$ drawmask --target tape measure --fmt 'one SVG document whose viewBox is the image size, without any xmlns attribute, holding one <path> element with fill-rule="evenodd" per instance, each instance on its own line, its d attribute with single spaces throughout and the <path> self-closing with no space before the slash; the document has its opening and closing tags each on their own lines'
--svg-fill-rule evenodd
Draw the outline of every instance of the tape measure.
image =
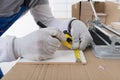
<svg viewBox="0 0 120 80">
<path fill-rule="evenodd" d="M 64 31 L 64 34 L 66 38 L 66 41 L 63 41 L 62 44 L 67 47 L 67 48 L 72 49 L 72 36 L 66 31 Z M 81 61 L 80 50 L 79 49 L 75 49 L 74 51 L 75 59 L 76 57 L 76 62 L 80 62 Z"/>
</svg>

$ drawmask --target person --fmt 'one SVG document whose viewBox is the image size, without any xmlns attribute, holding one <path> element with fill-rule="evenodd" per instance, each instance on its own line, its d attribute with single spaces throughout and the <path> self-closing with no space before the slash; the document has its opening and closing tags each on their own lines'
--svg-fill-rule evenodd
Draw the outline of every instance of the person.
<svg viewBox="0 0 120 80">
<path fill-rule="evenodd" d="M 81 50 L 85 50 L 85 49 L 87 46 L 92 40 L 92 38 L 85 24 L 79 20 L 73 18 L 65 20 L 58 20 L 52 16 L 51 9 L 50 9 L 48 0 L 0 0 L 0 36 L 7 30 L 8 30 L 11 25 L 17 20 L 24 15 L 30 10 L 31 14 L 33 17 L 35 21 L 40 27 L 40 29 L 33 32 L 23 37 L 19 38 L 18 38 L 14 36 L 10 36 L 0 37 L 0 62 L 6 61 L 10 61 L 15 60 L 19 57 L 21 57 L 33 60 L 43 60 L 51 58 L 54 54 L 54 53 L 60 46 L 62 41 L 66 40 L 65 35 L 64 37 L 63 31 L 66 30 L 72 35 L 72 41 L 73 39 L 72 45 L 72 49 L 80 48 Z M 41 23 L 47 26 L 47 29 L 45 26 L 41 26 Z"/>
</svg>

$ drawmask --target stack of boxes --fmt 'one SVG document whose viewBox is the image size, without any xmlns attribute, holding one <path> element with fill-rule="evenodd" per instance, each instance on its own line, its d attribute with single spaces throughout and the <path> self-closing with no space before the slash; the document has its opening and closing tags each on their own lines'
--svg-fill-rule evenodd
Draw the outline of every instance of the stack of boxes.
<svg viewBox="0 0 120 80">
<path fill-rule="evenodd" d="M 110 22 L 120 22 L 120 4 L 113 2 L 108 1 L 106 2 L 101 2 L 95 1 L 93 4 L 96 11 L 98 18 L 99 16 L 100 21 L 108 25 L 112 23 Z M 94 16 L 92 8 L 89 1 L 81 1 L 77 3 L 72 5 L 72 17 L 74 17 L 82 21 L 86 24 L 89 22 L 87 21 L 91 21 L 95 20 L 95 16 Z"/>
<path fill-rule="evenodd" d="M 72 7 L 72 17 L 75 17 L 80 20 L 87 24 L 87 22 L 91 21 L 95 19 L 92 8 L 90 4 L 90 2 L 86 1 L 83 1 L 79 2 L 77 4 L 73 4 Z M 101 22 L 105 23 L 106 22 L 105 18 L 106 19 L 107 14 L 104 13 L 104 2 L 94 2 L 94 6 L 97 14 Z"/>
</svg>

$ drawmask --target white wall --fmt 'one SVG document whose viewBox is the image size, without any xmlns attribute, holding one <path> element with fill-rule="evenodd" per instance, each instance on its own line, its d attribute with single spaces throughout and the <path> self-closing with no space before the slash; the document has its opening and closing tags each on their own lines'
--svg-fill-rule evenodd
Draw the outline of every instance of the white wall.
<svg viewBox="0 0 120 80">
<path fill-rule="evenodd" d="M 30 33 L 38 29 L 39 29 L 34 20 L 29 11 L 28 13 L 19 19 L 6 31 L 2 36 L 10 35 L 14 36 L 21 37 Z"/>
<path fill-rule="evenodd" d="M 58 18 L 70 18 L 71 16 L 71 6 L 72 4 L 77 2 L 81 0 L 49 0 L 51 8 L 52 8 L 52 12 L 55 17 Z M 87 0 L 83 0 L 85 1 Z"/>
</svg>

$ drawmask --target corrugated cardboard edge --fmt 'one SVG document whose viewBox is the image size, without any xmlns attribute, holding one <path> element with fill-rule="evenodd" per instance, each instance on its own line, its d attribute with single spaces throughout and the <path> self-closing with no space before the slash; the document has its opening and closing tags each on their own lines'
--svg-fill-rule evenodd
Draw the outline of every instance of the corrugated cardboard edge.
<svg viewBox="0 0 120 80">
<path fill-rule="evenodd" d="M 13 69 L 1 80 L 120 80 L 120 75 L 119 77 L 120 71 L 119 67 L 120 65 L 120 60 L 113 60 L 101 59 L 97 58 L 93 55 L 91 50 L 90 49 L 86 49 L 88 50 L 84 52 L 86 56 L 88 63 L 87 65 L 78 64 L 78 65 L 75 63 L 68 63 L 66 64 L 65 62 L 65 65 L 54 65 L 54 62 L 53 64 L 52 62 L 53 65 L 50 65 L 51 63 L 39 63 L 40 62 L 34 63 L 19 63 L 13 67 Z M 69 68 L 66 67 L 68 66 L 67 64 L 76 64 L 74 65 L 69 65 Z M 42 65 L 38 65 L 40 64 L 44 64 Z M 46 67 L 51 66 L 48 68 Z M 61 64 L 60 62 L 59 64 Z M 62 64 L 64 64 L 63 62 Z M 43 65 L 45 64 L 47 65 Z M 42 68 L 40 67 L 42 66 Z"/>
</svg>

